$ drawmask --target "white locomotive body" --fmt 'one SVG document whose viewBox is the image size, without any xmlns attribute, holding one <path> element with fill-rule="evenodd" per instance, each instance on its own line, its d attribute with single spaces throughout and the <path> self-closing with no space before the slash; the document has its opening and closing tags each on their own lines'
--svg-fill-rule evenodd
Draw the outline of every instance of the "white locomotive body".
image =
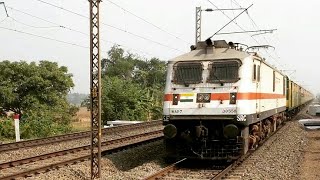
<svg viewBox="0 0 320 180">
<path fill-rule="evenodd" d="M 166 125 L 164 129 L 166 149 L 169 157 L 181 157 L 211 159 L 236 159 L 242 154 L 247 152 L 248 148 L 253 148 L 257 143 L 271 132 L 275 130 L 277 125 L 284 119 L 286 109 L 287 77 L 275 68 L 269 65 L 260 57 L 255 53 L 249 53 L 240 49 L 232 44 L 228 44 L 224 41 L 214 41 L 214 43 L 203 42 L 199 42 L 196 47 L 190 52 L 168 61 L 167 75 L 163 110 L 164 112 L 164 124 Z"/>
</svg>

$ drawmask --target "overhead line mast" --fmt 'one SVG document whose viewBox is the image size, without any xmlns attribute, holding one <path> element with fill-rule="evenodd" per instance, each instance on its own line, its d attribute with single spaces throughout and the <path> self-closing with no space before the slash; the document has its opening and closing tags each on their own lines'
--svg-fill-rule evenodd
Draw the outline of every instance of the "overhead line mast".
<svg viewBox="0 0 320 180">
<path fill-rule="evenodd" d="M 209 8 L 205 9 L 201 9 L 201 7 L 196 7 L 196 28 L 195 32 L 196 30 L 195 44 L 197 44 L 200 40 L 201 42 L 201 25 L 202 11 L 210 12 L 217 11 L 226 11 L 243 10 L 248 10 L 245 8 L 239 8 L 223 9 L 213 9 Z"/>
<path fill-rule="evenodd" d="M 101 176 L 101 123 L 101 66 L 99 42 L 100 37 L 99 34 L 99 4 L 102 0 L 89 0 L 90 4 L 90 93 L 91 99 L 90 97 L 91 103 L 91 179 L 100 178 Z"/>
</svg>

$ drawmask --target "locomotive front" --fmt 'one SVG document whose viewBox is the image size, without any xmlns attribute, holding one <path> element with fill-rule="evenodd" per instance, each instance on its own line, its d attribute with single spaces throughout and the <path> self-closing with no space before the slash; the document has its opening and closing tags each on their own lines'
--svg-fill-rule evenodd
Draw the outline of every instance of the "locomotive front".
<svg viewBox="0 0 320 180">
<path fill-rule="evenodd" d="M 242 105 L 237 102 L 239 91 L 244 90 L 241 85 L 247 80 L 241 78 L 246 77 L 246 68 L 243 64 L 247 61 L 252 61 L 248 53 L 235 49 L 224 41 L 215 41 L 213 45 L 209 45 L 205 42 L 201 42 L 190 52 L 171 60 L 168 64 L 164 103 L 164 113 L 163 122 L 165 126 L 164 131 L 167 157 L 181 157 L 219 160 L 228 160 L 237 159 L 243 152 L 244 143 L 243 130 L 247 125 L 245 123 L 245 117 L 240 113 Z"/>
</svg>

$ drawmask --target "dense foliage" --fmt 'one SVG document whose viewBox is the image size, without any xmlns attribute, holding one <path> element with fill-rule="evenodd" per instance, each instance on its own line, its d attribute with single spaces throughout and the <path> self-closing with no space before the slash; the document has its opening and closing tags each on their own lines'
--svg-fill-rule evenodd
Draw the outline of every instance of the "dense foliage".
<svg viewBox="0 0 320 180">
<path fill-rule="evenodd" d="M 166 63 L 155 58 L 149 60 L 145 60 L 129 53 L 125 53 L 123 49 L 119 48 L 118 46 L 114 46 L 108 53 L 108 58 L 102 60 L 103 73 L 102 92 L 102 120 L 107 121 L 119 119 L 122 120 L 142 120 L 159 119 L 162 115 L 162 102 L 165 79 Z"/>
<path fill-rule="evenodd" d="M 46 61 L 40 61 L 38 64 L 34 62 L 29 63 L 22 61 L 18 62 L 2 61 L 0 64 L 0 110 L 7 112 L 12 112 L 21 114 L 21 130 L 22 138 L 39 137 L 47 136 L 59 133 L 70 131 L 70 122 L 71 118 L 70 111 L 70 106 L 67 101 L 66 96 L 70 89 L 70 88 L 74 86 L 72 79 L 72 75 L 68 73 L 67 68 L 63 66 L 59 67 L 57 63 Z M 0 135 L 5 136 L 1 130 L 1 129 L 7 131 L 10 122 L 3 120 L 4 116 L 0 122 Z M 6 135 L 11 136 L 11 134 L 5 133 Z"/>
</svg>

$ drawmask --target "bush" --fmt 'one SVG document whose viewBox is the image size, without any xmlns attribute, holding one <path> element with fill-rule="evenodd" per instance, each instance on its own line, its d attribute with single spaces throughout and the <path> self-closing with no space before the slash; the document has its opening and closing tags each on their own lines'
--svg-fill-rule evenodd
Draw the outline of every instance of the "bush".
<svg viewBox="0 0 320 180">
<path fill-rule="evenodd" d="M 15 138 L 15 136 L 14 121 L 12 119 L 8 118 L 5 119 L 1 120 L 0 121 L 0 139 L 7 138 L 7 139 L 11 139 Z"/>
<path fill-rule="evenodd" d="M 20 128 L 21 133 L 21 137 L 25 139 L 42 137 L 46 137 L 55 135 L 69 132 L 71 131 L 70 120 L 70 115 L 62 113 L 58 115 L 48 110 L 42 109 L 41 112 L 33 112 L 26 115 L 22 118 Z"/>
<path fill-rule="evenodd" d="M 20 130 L 21 138 L 23 139 L 38 138 L 51 136 L 66 133 L 71 132 L 71 124 L 70 126 L 71 117 L 70 112 L 75 110 L 76 108 L 70 110 L 60 111 L 62 110 L 57 111 L 53 108 L 38 107 L 39 110 L 26 112 L 20 119 Z M 10 117 L 5 119 L 0 119 L 0 139 L 14 139 L 15 137 L 14 121 Z"/>
</svg>

